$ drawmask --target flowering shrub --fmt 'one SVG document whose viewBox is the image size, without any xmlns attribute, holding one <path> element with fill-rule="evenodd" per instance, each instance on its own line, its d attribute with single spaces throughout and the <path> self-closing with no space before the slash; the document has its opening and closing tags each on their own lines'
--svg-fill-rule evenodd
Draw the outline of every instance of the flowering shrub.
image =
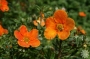
<svg viewBox="0 0 90 59">
<path fill-rule="evenodd" d="M 8 11 L 9 9 L 8 4 L 7 6 L 8 2 L 5 0 L 0 0 L 0 10 L 4 12 L 4 11 Z"/>
<path fill-rule="evenodd" d="M 89 19 L 90 19 L 89 15 L 90 15 L 89 13 L 90 9 L 89 11 L 90 6 L 89 5 L 89 1 L 87 0 L 78 0 L 74 1 L 70 0 L 56 0 L 58 1 L 52 0 L 54 1 L 48 0 L 49 1 L 43 0 L 22 0 L 0 0 L 0 59 L 90 59 L 90 43 L 89 36 L 90 34 L 89 25 L 90 27 L 89 22 L 90 22 Z"/>
</svg>

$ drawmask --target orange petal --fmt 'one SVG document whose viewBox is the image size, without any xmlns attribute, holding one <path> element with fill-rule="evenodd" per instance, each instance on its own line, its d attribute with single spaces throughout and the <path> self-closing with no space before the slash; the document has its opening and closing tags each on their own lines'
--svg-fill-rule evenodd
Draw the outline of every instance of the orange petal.
<svg viewBox="0 0 90 59">
<path fill-rule="evenodd" d="M 8 34 L 8 30 L 6 29 L 4 29 L 4 33 L 7 34 Z"/>
<path fill-rule="evenodd" d="M 65 29 L 71 31 L 73 28 L 74 30 L 75 24 L 75 23 L 73 19 L 71 18 L 67 18 L 66 24 L 65 25 Z"/>
<path fill-rule="evenodd" d="M 35 26 L 38 26 L 38 24 L 36 20 L 34 20 L 33 23 Z"/>
<path fill-rule="evenodd" d="M 86 33 L 86 31 L 80 26 L 77 27 L 77 32 L 82 34 L 85 35 Z"/>
<path fill-rule="evenodd" d="M 21 25 L 19 29 L 21 34 L 24 36 L 24 35 L 28 32 L 27 29 L 25 25 Z"/>
<path fill-rule="evenodd" d="M 45 22 L 43 18 L 40 23 L 41 26 L 43 27 L 45 24 Z"/>
<path fill-rule="evenodd" d="M 22 47 L 26 47 L 27 48 L 31 46 L 27 43 L 23 41 L 18 41 L 18 44 Z"/>
<path fill-rule="evenodd" d="M 3 28 L 0 24 L 0 36 L 4 35 L 3 34 Z"/>
<path fill-rule="evenodd" d="M 34 40 L 30 40 L 32 41 L 30 42 L 32 47 L 36 47 L 40 46 L 40 41 L 37 39 L 32 39 Z"/>
<path fill-rule="evenodd" d="M 55 37 L 57 34 L 56 30 L 50 28 L 46 28 L 44 32 L 45 39 L 46 38 L 50 40 L 54 38 L 55 38 Z"/>
<path fill-rule="evenodd" d="M 65 40 L 69 37 L 70 33 L 69 31 L 59 31 L 58 34 L 59 39 L 61 40 Z"/>
<path fill-rule="evenodd" d="M 10 10 L 8 9 L 10 8 L 6 5 L 4 6 L 2 6 L 1 9 L 3 12 L 6 11 Z"/>
<path fill-rule="evenodd" d="M 79 16 L 84 17 L 87 15 L 83 12 L 79 12 Z"/>
<path fill-rule="evenodd" d="M 15 30 L 14 32 L 14 36 L 19 40 L 22 41 L 23 39 L 23 37 L 19 31 Z"/>
<path fill-rule="evenodd" d="M 38 36 L 38 30 L 36 29 L 32 29 L 29 33 L 29 38 L 37 38 Z"/>
<path fill-rule="evenodd" d="M 61 24 L 65 23 L 68 16 L 66 12 L 64 11 L 66 10 L 56 10 L 54 14 L 54 18 L 56 18 L 56 20 L 54 20 L 58 23 L 62 23 Z"/>
<path fill-rule="evenodd" d="M 4 34 L 7 34 L 8 32 L 8 30 L 3 28 L 0 24 L 0 36 Z"/>
<path fill-rule="evenodd" d="M 0 36 L 4 35 L 3 34 L 3 32 L 0 28 Z"/>
<path fill-rule="evenodd" d="M 3 5 L 7 5 L 9 3 L 5 0 L 0 0 L 1 4 Z"/>
<path fill-rule="evenodd" d="M 47 27 L 55 28 L 56 26 L 56 24 L 53 17 L 49 17 L 48 19 L 47 17 L 45 24 L 47 29 Z"/>
<path fill-rule="evenodd" d="M 87 34 L 86 33 L 84 29 L 80 30 L 83 35 Z"/>
<path fill-rule="evenodd" d="M 8 3 L 6 0 L 0 0 L 0 6 L 1 4 L 0 8 L 1 7 L 0 9 L 4 12 L 4 11 L 8 11 L 9 10 Z"/>
</svg>

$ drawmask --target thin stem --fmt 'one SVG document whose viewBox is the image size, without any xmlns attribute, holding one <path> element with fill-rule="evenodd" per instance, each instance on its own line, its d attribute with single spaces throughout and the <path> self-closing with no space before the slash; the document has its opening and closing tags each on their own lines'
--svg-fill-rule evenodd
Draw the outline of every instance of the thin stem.
<svg viewBox="0 0 90 59">
<path fill-rule="evenodd" d="M 58 59 L 60 59 L 62 54 L 61 49 L 62 51 L 62 40 L 60 40 L 59 43 L 59 48 Z"/>
</svg>

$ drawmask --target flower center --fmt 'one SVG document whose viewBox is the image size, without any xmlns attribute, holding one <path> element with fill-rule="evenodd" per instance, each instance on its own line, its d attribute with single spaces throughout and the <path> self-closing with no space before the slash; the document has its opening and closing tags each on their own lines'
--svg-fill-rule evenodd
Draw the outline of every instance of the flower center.
<svg viewBox="0 0 90 59">
<path fill-rule="evenodd" d="M 28 43 L 29 42 L 29 38 L 25 37 L 24 38 L 24 42 Z"/>
<path fill-rule="evenodd" d="M 61 31 L 64 29 L 62 24 L 57 24 L 57 29 Z"/>
</svg>

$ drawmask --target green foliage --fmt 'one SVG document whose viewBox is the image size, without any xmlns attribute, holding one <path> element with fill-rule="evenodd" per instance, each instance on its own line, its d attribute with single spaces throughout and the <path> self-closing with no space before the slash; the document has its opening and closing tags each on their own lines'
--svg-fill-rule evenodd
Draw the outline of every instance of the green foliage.
<svg viewBox="0 0 90 59">
<path fill-rule="evenodd" d="M 0 20 L 2 24 L 3 27 L 7 29 L 8 29 L 9 34 L 1 36 L 0 39 L 0 59 L 90 59 L 90 53 L 86 53 L 89 52 L 90 52 L 89 49 L 90 51 L 90 36 L 89 38 L 90 34 L 89 35 L 90 31 L 90 24 L 89 26 L 90 20 L 89 21 L 90 17 L 90 1 L 88 0 L 56 0 L 58 1 L 54 0 L 8 0 L 8 5 L 10 9 L 8 12 L 1 12 L 0 10 Z M 77 26 L 81 25 L 85 30 L 87 32 L 86 35 L 79 35 L 75 36 L 74 33 L 77 31 L 75 30 L 72 31 L 70 36 L 67 40 L 63 41 L 62 41 L 59 39 L 57 37 L 50 41 L 49 41 L 45 38 L 43 34 L 44 32 L 45 27 L 41 27 L 39 24 L 39 26 L 35 26 L 33 23 L 33 20 L 38 19 L 39 16 L 41 11 L 44 12 L 45 18 L 46 18 L 53 15 L 53 14 L 56 9 L 56 8 L 60 9 L 64 7 L 68 13 L 69 17 L 73 18 L 75 21 L 76 26 Z M 35 28 L 39 30 L 39 38 L 41 42 L 41 45 L 39 47 L 35 48 L 31 47 L 27 48 L 23 48 L 21 47 L 17 44 L 17 40 L 14 36 L 14 30 L 18 29 L 22 24 L 26 25 L 28 28 L 30 30 L 34 28 Z M 82 11 L 86 13 L 86 17 L 81 17 L 77 14 L 81 11 Z M 89 56 L 85 56 L 84 54 L 85 53 Z M 81 52 L 84 51 L 83 53 Z"/>
</svg>

